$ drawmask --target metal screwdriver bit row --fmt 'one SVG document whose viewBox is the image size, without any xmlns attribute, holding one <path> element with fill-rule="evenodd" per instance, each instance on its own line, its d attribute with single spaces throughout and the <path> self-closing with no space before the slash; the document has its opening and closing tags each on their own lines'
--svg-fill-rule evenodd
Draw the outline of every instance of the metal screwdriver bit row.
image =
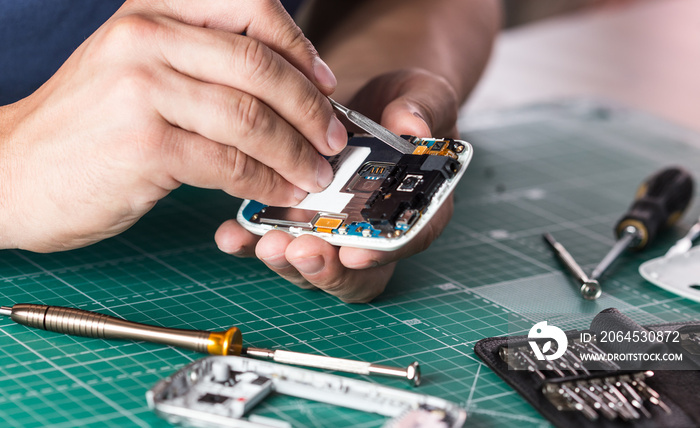
<svg viewBox="0 0 700 428">
<path fill-rule="evenodd" d="M 595 421 L 601 416 L 609 420 L 619 419 L 625 421 L 631 421 L 653 417 L 651 413 L 644 404 L 657 406 L 667 413 L 671 413 L 671 409 L 662 401 L 658 393 L 646 384 L 645 379 L 654 375 L 652 371 L 643 371 L 618 375 L 613 374 L 621 368 L 615 363 L 601 358 L 598 362 L 606 371 L 602 374 L 592 373 L 585 367 L 581 358 L 583 354 L 601 356 L 605 353 L 596 344 L 594 335 L 592 341 L 583 343 L 576 339 L 572 340 L 563 355 L 554 361 L 538 360 L 528 344 L 504 346 L 499 350 L 499 356 L 514 370 L 526 370 L 536 376 L 542 384 L 542 393 L 559 411 L 578 411 L 591 421 Z"/>
<path fill-rule="evenodd" d="M 644 380 L 654 375 L 653 371 L 645 371 L 613 376 L 594 377 L 568 381 L 546 381 L 542 388 L 543 395 L 560 411 L 580 411 L 588 420 L 595 421 L 601 416 L 611 421 L 619 418 L 624 421 L 632 421 L 652 418 L 652 413 L 645 407 L 646 403 L 653 406 L 657 406 L 670 415 L 671 410 L 661 399 L 657 391 L 647 385 Z"/>
</svg>

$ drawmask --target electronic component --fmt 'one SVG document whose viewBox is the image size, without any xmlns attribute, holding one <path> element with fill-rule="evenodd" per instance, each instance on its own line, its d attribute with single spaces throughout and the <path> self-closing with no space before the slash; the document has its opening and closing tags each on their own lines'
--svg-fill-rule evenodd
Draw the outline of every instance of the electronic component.
<svg viewBox="0 0 700 428">
<path fill-rule="evenodd" d="M 280 207 L 266 206 L 254 201 L 245 201 L 238 214 L 238 222 L 254 233 L 261 235 L 272 229 L 283 229 L 294 235 L 310 233 L 337 245 L 386 250 L 394 250 L 405 244 L 426 225 L 460 180 L 472 156 L 471 146 L 466 142 L 450 139 L 422 138 L 407 136 L 400 137 L 415 149 L 410 153 L 400 153 L 375 138 L 368 136 L 353 136 L 343 152 L 328 159 L 335 174 L 334 181 L 322 192 L 310 195 L 296 207 Z"/>
<path fill-rule="evenodd" d="M 335 230 L 341 226 L 347 216 L 345 215 L 341 215 L 325 213 L 318 213 L 313 223 L 314 231 L 319 232 L 332 233 L 333 230 Z"/>
<path fill-rule="evenodd" d="M 377 162 L 369 162 L 364 165 L 358 172 L 359 177 L 365 180 L 378 180 L 386 178 L 391 170 L 392 164 Z"/>
<path fill-rule="evenodd" d="M 423 176 L 418 174 L 407 174 L 403 179 L 400 185 L 397 187 L 397 191 L 408 192 L 412 192 L 415 190 L 416 186 L 423 182 Z"/>
<path fill-rule="evenodd" d="M 455 404 L 439 398 L 334 375 L 234 356 L 206 357 L 192 363 L 157 384 L 147 392 L 148 405 L 160 416 L 173 423 L 181 423 L 197 426 L 227 426 L 260 427 L 280 426 L 284 422 L 250 414 L 254 407 L 272 392 L 336 405 L 391 417 L 385 426 L 389 427 L 410 426 L 415 428 L 452 427 L 462 427 L 467 413 Z"/>
</svg>

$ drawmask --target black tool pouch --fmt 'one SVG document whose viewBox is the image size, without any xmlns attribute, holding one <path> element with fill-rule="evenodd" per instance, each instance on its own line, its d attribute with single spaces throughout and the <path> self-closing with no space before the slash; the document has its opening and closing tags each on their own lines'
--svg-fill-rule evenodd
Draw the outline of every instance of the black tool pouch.
<svg viewBox="0 0 700 428">
<path fill-rule="evenodd" d="M 599 341 L 594 344 L 600 353 L 682 353 L 682 362 L 625 362 L 623 369 L 608 363 L 586 363 L 587 370 L 567 370 L 563 363 L 535 361 L 530 351 L 528 336 L 495 337 L 483 339 L 475 345 L 474 351 L 482 360 L 551 422 L 559 427 L 700 427 L 700 322 L 669 323 L 641 326 L 616 309 L 607 309 L 594 317 L 589 330 L 573 330 L 565 332 L 571 346 L 583 353 L 588 344 L 576 343 L 583 333 L 588 333 L 595 339 L 600 339 L 610 332 L 621 332 L 622 336 L 632 337 L 666 334 L 664 340 L 632 345 L 625 341 Z M 658 398 L 648 394 L 650 390 L 658 394 Z M 614 395 L 619 393 L 627 404 Z M 570 363 L 578 357 L 567 357 Z M 609 409 L 599 409 L 607 404 Z"/>
</svg>

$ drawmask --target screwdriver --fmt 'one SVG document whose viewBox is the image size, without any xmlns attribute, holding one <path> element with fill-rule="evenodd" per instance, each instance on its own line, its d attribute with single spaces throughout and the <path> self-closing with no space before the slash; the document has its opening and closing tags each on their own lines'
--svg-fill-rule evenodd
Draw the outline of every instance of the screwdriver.
<svg viewBox="0 0 700 428">
<path fill-rule="evenodd" d="M 543 236 L 544 240 L 548 243 L 557 256 L 561 261 L 577 279 L 581 283 L 580 292 L 583 298 L 587 300 L 594 300 L 601 296 L 602 290 L 598 280 L 591 280 L 586 274 L 570 253 L 566 250 L 564 246 L 554 239 L 552 235 L 548 233 L 544 233 Z"/>
<path fill-rule="evenodd" d="M 405 369 L 352 360 L 296 352 L 242 347 L 242 332 L 236 327 L 232 327 L 225 331 L 215 332 L 168 328 L 133 322 L 103 314 L 79 309 L 35 304 L 16 304 L 11 307 L 5 306 L 0 307 L 0 315 L 8 316 L 18 324 L 54 332 L 86 337 L 106 339 L 139 340 L 184 348 L 197 352 L 218 355 L 240 355 L 272 360 L 276 362 L 365 375 L 379 375 L 404 378 L 413 386 L 418 386 L 421 380 L 419 362 L 414 362 Z"/>
<path fill-rule="evenodd" d="M 693 180 L 690 174 L 684 169 L 680 167 L 671 167 L 660 171 L 648 178 L 638 189 L 634 201 L 628 210 L 618 222 L 615 228 L 617 241 L 608 253 L 593 271 L 590 277 L 593 281 L 599 279 L 606 270 L 621 254 L 626 249 L 642 250 L 655 238 L 659 231 L 676 223 L 688 206 L 693 194 Z"/>
</svg>

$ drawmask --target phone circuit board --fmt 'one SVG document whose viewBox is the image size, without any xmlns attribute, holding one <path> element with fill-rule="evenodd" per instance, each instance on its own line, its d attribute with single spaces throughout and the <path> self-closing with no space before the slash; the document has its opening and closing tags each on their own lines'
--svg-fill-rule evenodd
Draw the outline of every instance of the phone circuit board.
<svg viewBox="0 0 700 428">
<path fill-rule="evenodd" d="M 294 235 L 313 234 L 335 245 L 385 250 L 394 250 L 404 245 L 424 227 L 447 198 L 462 176 L 472 156 L 472 148 L 467 142 L 451 139 L 421 138 L 410 136 L 402 136 L 415 146 L 413 153 L 403 154 L 370 136 L 362 135 L 350 138 L 347 147 L 339 154 L 328 159 L 334 171 L 334 180 L 324 191 L 310 195 L 295 207 L 281 207 L 267 206 L 254 201 L 245 201 L 238 214 L 238 221 L 251 232 L 261 235 L 271 229 L 282 229 Z"/>
</svg>

